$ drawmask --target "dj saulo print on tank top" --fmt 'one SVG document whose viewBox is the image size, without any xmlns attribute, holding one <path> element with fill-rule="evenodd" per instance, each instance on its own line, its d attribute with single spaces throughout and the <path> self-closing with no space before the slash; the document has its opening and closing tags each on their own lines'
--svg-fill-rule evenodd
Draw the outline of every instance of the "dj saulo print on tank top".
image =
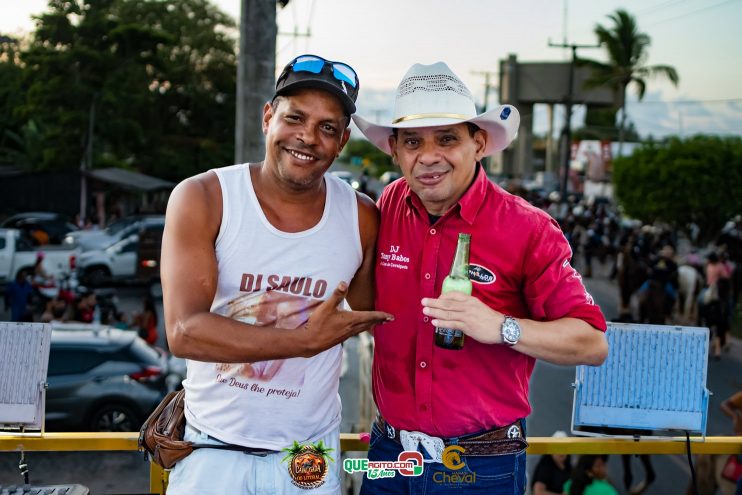
<svg viewBox="0 0 742 495">
<path fill-rule="evenodd" d="M 308 277 L 272 274 L 259 274 L 245 273 L 241 275 L 240 290 L 241 294 L 217 310 L 218 314 L 255 326 L 269 326 L 281 329 L 295 329 L 306 323 L 311 313 L 322 301 L 329 287 L 326 280 Z M 226 386 L 238 387 L 255 392 L 265 392 L 262 385 L 269 383 L 279 383 L 291 388 L 273 392 L 270 394 L 289 397 L 298 395 L 303 384 L 306 367 L 306 360 L 297 359 L 285 360 L 278 360 L 239 364 L 231 363 L 216 363 L 217 382 Z"/>
</svg>

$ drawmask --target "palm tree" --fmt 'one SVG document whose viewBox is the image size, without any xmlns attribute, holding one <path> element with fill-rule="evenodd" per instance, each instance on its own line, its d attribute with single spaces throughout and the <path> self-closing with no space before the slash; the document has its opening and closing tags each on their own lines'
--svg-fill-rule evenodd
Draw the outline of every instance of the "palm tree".
<svg viewBox="0 0 742 495">
<path fill-rule="evenodd" d="M 655 76 L 665 77 L 677 87 L 679 80 L 678 73 L 674 67 L 666 65 L 657 65 L 649 66 L 645 65 L 651 40 L 646 33 L 639 32 L 636 20 L 633 16 L 623 9 L 619 9 L 606 17 L 613 21 L 613 26 L 608 27 L 598 24 L 594 30 L 600 45 L 605 47 L 608 53 L 609 62 L 605 63 L 591 60 L 580 60 L 581 65 L 592 67 L 593 74 L 586 83 L 587 87 L 609 86 L 614 89 L 616 97 L 616 106 L 621 109 L 621 120 L 619 130 L 619 157 L 621 154 L 624 137 L 626 114 L 626 91 L 628 86 L 633 83 L 636 87 L 639 100 L 643 99 L 646 89 L 647 79 Z"/>
</svg>

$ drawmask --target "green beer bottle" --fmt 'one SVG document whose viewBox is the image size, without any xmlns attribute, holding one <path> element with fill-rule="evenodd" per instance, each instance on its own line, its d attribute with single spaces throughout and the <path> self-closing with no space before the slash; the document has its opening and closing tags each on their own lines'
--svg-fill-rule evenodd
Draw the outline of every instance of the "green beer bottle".
<svg viewBox="0 0 742 495">
<path fill-rule="evenodd" d="M 469 278 L 469 257 L 471 234 L 459 233 L 457 247 L 450 273 L 444 280 L 442 286 L 442 293 L 455 291 L 470 295 L 472 291 L 472 284 Z M 465 334 L 460 330 L 436 327 L 435 332 L 435 344 L 442 348 L 454 350 L 459 350 L 463 348 Z"/>
</svg>

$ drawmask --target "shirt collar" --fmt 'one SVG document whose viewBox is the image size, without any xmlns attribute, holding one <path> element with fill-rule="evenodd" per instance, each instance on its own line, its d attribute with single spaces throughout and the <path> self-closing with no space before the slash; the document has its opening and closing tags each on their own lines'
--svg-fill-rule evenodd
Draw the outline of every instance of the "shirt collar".
<svg viewBox="0 0 742 495">
<path fill-rule="evenodd" d="M 477 161 L 474 181 L 464 194 L 452 208 L 442 216 L 444 217 L 448 216 L 454 212 L 458 212 L 461 218 L 471 226 L 474 222 L 477 214 L 485 198 L 489 180 L 481 164 Z M 405 200 L 409 208 L 407 212 L 408 215 L 415 211 L 423 218 L 427 218 L 427 212 L 420 199 L 406 183 L 406 189 Z"/>
</svg>

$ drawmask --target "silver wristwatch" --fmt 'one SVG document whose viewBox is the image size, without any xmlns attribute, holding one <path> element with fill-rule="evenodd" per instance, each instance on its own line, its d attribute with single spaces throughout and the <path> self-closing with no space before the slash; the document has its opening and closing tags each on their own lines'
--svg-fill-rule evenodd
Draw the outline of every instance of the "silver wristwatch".
<svg viewBox="0 0 742 495">
<path fill-rule="evenodd" d="M 510 346 L 517 344 L 520 338 L 521 334 L 521 328 L 517 320 L 510 316 L 506 315 L 503 323 L 501 329 L 501 333 L 503 344 Z"/>
</svg>

